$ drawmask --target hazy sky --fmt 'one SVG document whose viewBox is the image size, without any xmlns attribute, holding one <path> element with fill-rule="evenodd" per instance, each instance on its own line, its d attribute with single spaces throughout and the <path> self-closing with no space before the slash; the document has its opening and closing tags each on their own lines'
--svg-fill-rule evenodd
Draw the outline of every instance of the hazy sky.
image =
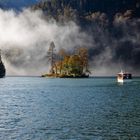
<svg viewBox="0 0 140 140">
<path fill-rule="evenodd" d="M 0 0 L 0 6 L 4 8 L 11 8 L 20 9 L 20 8 L 29 6 L 36 3 L 37 2 L 41 0 Z"/>
</svg>

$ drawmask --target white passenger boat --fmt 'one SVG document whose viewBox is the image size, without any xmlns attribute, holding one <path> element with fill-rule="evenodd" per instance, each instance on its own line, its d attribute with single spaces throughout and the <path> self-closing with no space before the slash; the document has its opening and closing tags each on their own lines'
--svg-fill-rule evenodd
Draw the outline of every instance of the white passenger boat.
<svg viewBox="0 0 140 140">
<path fill-rule="evenodd" d="M 121 83 L 132 81 L 132 74 L 130 73 L 125 72 L 121 71 L 121 72 L 117 74 L 117 80 L 120 84 Z"/>
</svg>

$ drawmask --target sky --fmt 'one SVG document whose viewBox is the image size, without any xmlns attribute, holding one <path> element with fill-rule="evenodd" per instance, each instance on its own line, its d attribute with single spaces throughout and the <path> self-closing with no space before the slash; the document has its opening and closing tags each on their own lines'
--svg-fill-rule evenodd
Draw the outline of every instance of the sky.
<svg viewBox="0 0 140 140">
<path fill-rule="evenodd" d="M 40 0 L 0 0 L 0 6 L 3 8 L 10 8 L 19 10 L 20 9 L 24 7 L 27 7 L 34 4 L 38 2 Z"/>
</svg>

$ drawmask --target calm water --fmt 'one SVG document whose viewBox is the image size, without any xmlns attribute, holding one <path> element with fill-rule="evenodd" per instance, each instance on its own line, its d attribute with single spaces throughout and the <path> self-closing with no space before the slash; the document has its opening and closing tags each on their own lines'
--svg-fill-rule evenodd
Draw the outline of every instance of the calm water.
<svg viewBox="0 0 140 140">
<path fill-rule="evenodd" d="M 134 140 L 140 140 L 140 79 L 134 79 L 133 82 L 127 83 L 123 85 L 116 84 L 116 78 L 107 78 L 73 79 L 49 79 L 34 77 L 7 77 L 0 80 L 0 140 L 9 140 L 13 139 L 20 140 L 120 140 Z"/>
</svg>

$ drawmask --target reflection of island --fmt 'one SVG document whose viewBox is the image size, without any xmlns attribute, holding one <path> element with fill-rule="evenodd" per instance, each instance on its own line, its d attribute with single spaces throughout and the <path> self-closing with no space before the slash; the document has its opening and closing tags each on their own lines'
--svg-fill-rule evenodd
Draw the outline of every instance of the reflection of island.
<svg viewBox="0 0 140 140">
<path fill-rule="evenodd" d="M 1 54 L 1 49 L 0 52 L 0 78 L 3 78 L 4 77 L 6 72 L 5 67 L 2 61 Z"/>
<path fill-rule="evenodd" d="M 50 47 L 48 53 L 48 58 L 51 64 L 51 69 L 49 74 L 45 74 L 41 76 L 44 77 L 51 77 L 68 78 L 85 78 L 89 77 L 89 73 L 90 73 L 88 69 L 88 50 L 85 48 L 80 48 L 76 49 L 74 53 L 72 54 L 67 54 L 65 50 L 63 49 L 60 50 L 58 54 L 55 54 L 54 52 L 55 44 L 52 42 L 50 45 Z"/>
</svg>

